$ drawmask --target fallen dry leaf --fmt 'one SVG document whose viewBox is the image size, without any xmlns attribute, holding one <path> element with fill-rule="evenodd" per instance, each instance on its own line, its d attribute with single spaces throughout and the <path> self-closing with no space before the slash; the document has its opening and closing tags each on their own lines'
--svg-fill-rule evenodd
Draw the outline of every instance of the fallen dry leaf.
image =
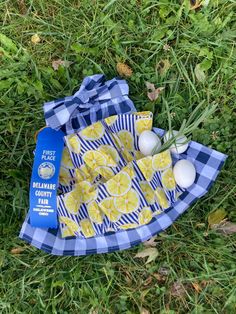
<svg viewBox="0 0 236 314">
<path fill-rule="evenodd" d="M 157 242 L 157 235 L 156 237 L 152 237 L 152 238 L 148 240 L 143 243 L 145 245 L 143 246 L 150 247 L 155 247 L 157 243 L 156 240 Z"/>
<path fill-rule="evenodd" d="M 20 14 L 24 15 L 25 14 L 27 13 L 27 8 L 25 2 L 25 0 L 18 0 L 17 2 Z"/>
<path fill-rule="evenodd" d="M 198 0 L 190 0 L 190 10 L 195 10 L 201 7 L 202 5 L 202 1 Z"/>
<path fill-rule="evenodd" d="M 152 282 L 153 278 L 154 277 L 150 276 L 143 282 L 143 285 L 144 287 L 149 286 Z"/>
<path fill-rule="evenodd" d="M 194 288 L 199 294 L 202 290 L 201 286 L 197 283 L 192 283 L 193 288 Z"/>
<path fill-rule="evenodd" d="M 226 235 L 230 235 L 236 233 L 236 224 L 229 221 L 224 220 L 218 224 L 213 225 L 212 228 L 213 229 L 222 234 Z"/>
<path fill-rule="evenodd" d="M 160 73 L 161 75 L 165 75 L 171 66 L 171 65 L 168 59 L 163 59 L 165 60 L 162 60 L 158 63 L 157 68 L 157 69 Z"/>
<path fill-rule="evenodd" d="M 158 273 L 154 273 L 153 275 L 156 279 L 158 282 L 159 283 L 164 283 L 166 281 L 167 277 L 166 276 L 162 276 L 162 275 Z"/>
<path fill-rule="evenodd" d="M 155 88 L 155 85 L 149 82 L 146 82 L 146 86 L 148 90 L 147 94 L 148 98 L 152 101 L 154 101 L 158 98 L 160 93 L 161 93 L 162 90 L 164 90 L 164 87 Z"/>
<path fill-rule="evenodd" d="M 129 78 L 129 76 L 130 78 L 133 72 L 132 70 L 127 64 L 119 62 L 118 62 L 116 66 L 117 71 L 120 76 Z"/>
<path fill-rule="evenodd" d="M 171 295 L 177 297 L 181 297 L 185 295 L 186 294 L 186 290 L 184 286 L 181 282 L 177 281 L 178 282 L 175 282 L 172 286 L 170 291 Z"/>
<path fill-rule="evenodd" d="M 141 308 L 140 313 L 141 314 L 150 314 L 150 311 L 144 308 Z"/>
<path fill-rule="evenodd" d="M 22 247 L 18 247 L 16 248 L 11 249 L 10 253 L 11 251 L 11 254 L 20 254 L 26 249 Z"/>
<path fill-rule="evenodd" d="M 220 208 L 212 212 L 208 215 L 208 223 L 211 228 L 213 225 L 220 224 L 223 220 L 226 217 L 227 213 L 224 209 Z"/>
<path fill-rule="evenodd" d="M 52 61 L 52 66 L 54 70 L 58 70 L 60 65 L 61 66 L 68 68 L 66 67 L 69 67 L 72 63 L 72 62 L 65 60 L 64 61 L 60 59 Z"/>
<path fill-rule="evenodd" d="M 145 264 L 147 264 L 153 261 L 157 258 L 158 254 L 158 250 L 155 248 L 148 247 L 150 248 L 145 248 L 145 249 L 137 253 L 134 257 L 135 258 L 144 258 L 148 257 L 148 258 Z"/>
<path fill-rule="evenodd" d="M 38 44 L 41 40 L 41 39 L 38 34 L 34 34 L 33 36 L 32 34 L 31 41 L 33 44 Z"/>
<path fill-rule="evenodd" d="M 206 76 L 205 73 L 201 68 L 201 64 L 197 64 L 194 70 L 195 75 L 198 81 L 200 82 L 204 82 L 206 80 Z"/>
</svg>

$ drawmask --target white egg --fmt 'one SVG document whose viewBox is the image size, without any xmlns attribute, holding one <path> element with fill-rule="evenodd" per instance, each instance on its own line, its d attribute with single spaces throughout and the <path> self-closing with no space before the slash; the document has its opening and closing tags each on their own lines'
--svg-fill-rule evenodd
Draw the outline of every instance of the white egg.
<svg viewBox="0 0 236 314">
<path fill-rule="evenodd" d="M 170 147 L 170 151 L 173 153 L 180 154 L 186 151 L 188 147 L 187 137 L 183 135 L 180 135 L 179 137 L 178 135 L 175 141 Z M 166 133 L 164 136 L 164 142 L 166 142 L 174 136 L 176 136 L 178 133 L 178 131 L 174 130 L 170 131 L 166 132 Z"/>
<path fill-rule="evenodd" d="M 161 141 L 159 137 L 153 132 L 149 130 L 146 130 L 142 132 L 139 138 L 138 143 L 139 148 L 142 154 L 146 156 L 152 155 L 152 152 L 154 148 L 155 148 L 159 149 L 161 146 Z"/>
<path fill-rule="evenodd" d="M 179 160 L 175 165 L 173 169 L 174 177 L 176 182 L 179 186 L 183 188 L 187 188 L 191 186 L 194 182 L 196 177 L 196 170 L 194 166 L 190 161 L 186 160 L 182 159 L 184 160 Z"/>
</svg>

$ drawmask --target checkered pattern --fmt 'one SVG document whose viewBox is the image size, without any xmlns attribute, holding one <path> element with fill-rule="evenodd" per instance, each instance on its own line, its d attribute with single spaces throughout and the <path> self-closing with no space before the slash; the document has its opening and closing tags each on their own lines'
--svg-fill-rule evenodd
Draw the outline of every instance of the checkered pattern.
<svg viewBox="0 0 236 314">
<path fill-rule="evenodd" d="M 127 249 L 149 239 L 153 236 L 161 232 L 170 226 L 180 215 L 184 213 L 191 204 L 207 193 L 220 171 L 227 156 L 221 153 L 206 147 L 196 142 L 191 141 L 188 150 L 183 154 L 181 154 L 181 159 L 187 159 L 193 162 L 197 171 L 197 176 L 194 184 L 184 192 L 168 211 L 157 216 L 147 225 L 142 226 L 136 229 L 125 230 L 114 233 L 106 234 L 86 239 L 82 238 L 62 238 L 59 230 L 34 228 L 29 223 L 29 217 L 27 216 L 20 233 L 20 237 L 34 246 L 48 253 L 55 255 L 70 255 L 74 256 L 83 255 L 104 253 Z M 155 129 L 156 133 L 163 136 L 163 130 Z M 175 161 L 178 159 L 177 155 L 173 157 Z"/>
<path fill-rule="evenodd" d="M 44 113 L 47 126 L 57 130 L 61 130 L 68 135 L 77 132 L 94 123 L 107 117 L 124 113 L 136 112 L 133 102 L 128 98 L 129 88 L 125 80 L 115 78 L 105 82 L 105 76 L 100 74 L 86 77 L 83 81 L 79 90 L 72 96 L 54 101 L 48 102 L 44 104 Z"/>
</svg>

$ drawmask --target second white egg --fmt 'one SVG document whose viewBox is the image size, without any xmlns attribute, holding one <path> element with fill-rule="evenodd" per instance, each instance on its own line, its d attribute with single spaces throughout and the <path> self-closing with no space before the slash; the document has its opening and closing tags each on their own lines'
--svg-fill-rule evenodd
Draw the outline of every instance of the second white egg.
<svg viewBox="0 0 236 314">
<path fill-rule="evenodd" d="M 146 130 L 141 133 L 141 134 L 138 141 L 138 145 L 140 150 L 143 155 L 148 156 L 152 155 L 152 153 L 154 149 L 155 148 L 159 149 L 161 146 L 161 141 L 159 137 L 153 132 L 149 130 Z"/>
<path fill-rule="evenodd" d="M 174 153 L 180 154 L 186 151 L 188 147 L 188 140 L 186 136 L 182 135 L 178 136 L 177 136 L 175 141 L 170 147 L 171 152 Z M 164 136 L 164 142 L 166 142 L 178 134 L 178 131 L 174 130 L 171 131 L 173 132 L 167 131 L 166 134 Z"/>
</svg>

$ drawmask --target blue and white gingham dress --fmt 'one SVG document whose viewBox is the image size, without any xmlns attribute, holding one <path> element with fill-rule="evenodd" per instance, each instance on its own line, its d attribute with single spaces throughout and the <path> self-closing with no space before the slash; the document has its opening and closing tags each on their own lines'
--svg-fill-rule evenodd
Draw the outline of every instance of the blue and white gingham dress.
<svg viewBox="0 0 236 314">
<path fill-rule="evenodd" d="M 196 201 L 201 197 L 207 193 L 214 182 L 222 167 L 227 156 L 219 152 L 191 140 L 188 150 L 184 154 L 174 156 L 174 162 L 179 159 L 187 159 L 193 162 L 197 172 L 197 176 L 194 184 L 181 195 L 178 199 L 168 210 L 163 212 L 154 218 L 149 224 L 141 226 L 135 229 L 126 230 L 100 235 L 86 239 L 73 237 L 69 238 L 62 238 L 59 229 L 49 229 L 33 228 L 30 224 L 28 214 L 23 224 L 20 233 L 19 237 L 37 248 L 54 255 L 69 255 L 73 256 L 104 253 L 127 249 L 144 241 L 161 232 L 167 228 Z M 96 75 L 86 78 L 83 82 L 80 90 L 74 96 L 65 98 L 65 99 L 48 103 L 44 107 L 46 123 L 53 128 L 57 129 L 61 129 L 67 134 L 71 134 L 82 129 L 91 124 L 108 116 L 123 113 L 136 111 L 132 102 L 128 97 L 128 86 L 125 81 L 116 79 L 106 82 L 103 75 Z M 163 136 L 164 131 L 160 129 L 154 128 L 154 130 L 159 136 Z"/>
</svg>

